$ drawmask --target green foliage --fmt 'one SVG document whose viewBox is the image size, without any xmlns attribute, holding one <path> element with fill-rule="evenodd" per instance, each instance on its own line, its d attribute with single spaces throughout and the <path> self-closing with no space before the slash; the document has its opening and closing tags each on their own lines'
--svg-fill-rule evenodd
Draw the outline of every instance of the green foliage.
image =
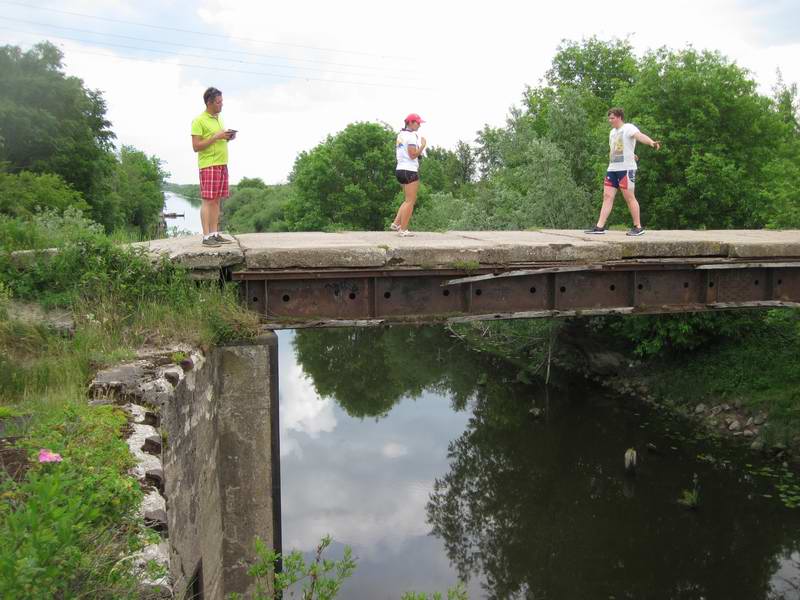
<svg viewBox="0 0 800 600">
<path fill-rule="evenodd" d="M 761 313 L 743 311 L 727 313 L 691 313 L 676 315 L 650 315 L 603 318 L 593 319 L 594 326 L 602 329 L 607 327 L 614 336 L 619 336 L 633 344 L 634 352 L 640 356 L 653 356 L 670 352 L 690 351 L 718 340 L 735 338 L 761 325 Z"/>
<path fill-rule="evenodd" d="M 646 220 L 654 226 L 662 228 L 757 228 L 764 225 L 764 215 L 772 213 L 767 196 L 784 177 L 792 178 L 791 171 L 776 179 L 766 179 L 764 169 L 769 162 L 779 156 L 793 134 L 774 109 L 771 100 L 757 94 L 756 85 L 747 72 L 717 53 L 690 49 L 679 51 L 663 49 L 648 54 L 643 59 L 635 82 L 616 96 L 615 103 L 622 105 L 638 126 L 663 142 L 662 151 L 650 155 L 637 183 L 647 190 Z"/>
<path fill-rule="evenodd" d="M 39 254 L 22 269 L 18 269 L 9 255 L 0 259 L 0 277 L 10 288 L 14 296 L 24 299 L 36 299 L 52 305 L 68 306 L 80 298 L 100 298 L 113 296 L 130 308 L 145 299 L 177 302 L 186 301 L 190 286 L 184 282 L 185 276 L 183 269 L 165 258 L 156 268 L 142 249 L 114 246 L 108 238 L 91 229 L 74 232 L 76 236 L 66 240 L 57 252 Z"/>
<path fill-rule="evenodd" d="M 338 560 L 325 559 L 322 555 L 332 542 L 331 536 L 325 536 L 317 547 L 313 561 L 307 565 L 300 551 L 293 551 L 288 555 L 283 557 L 265 544 L 259 537 L 255 538 L 256 561 L 248 570 L 248 574 L 256 579 L 256 590 L 253 600 L 272 600 L 284 597 L 285 593 L 291 591 L 293 586 L 302 585 L 301 598 L 305 600 L 331 600 L 336 597 L 344 581 L 351 576 L 356 567 L 350 547 L 345 547 L 343 557 Z M 275 566 L 282 561 L 282 572 L 276 572 Z M 235 600 L 241 598 L 236 593 L 228 598 Z"/>
<path fill-rule="evenodd" d="M 401 598 L 401 600 L 443 600 L 444 597 L 439 591 L 429 595 L 425 593 L 405 592 Z M 454 587 L 447 590 L 446 596 L 447 600 L 468 600 L 469 597 L 466 589 L 461 582 Z"/>
<path fill-rule="evenodd" d="M 562 40 L 552 61 L 552 65 L 545 76 L 549 85 L 555 88 L 583 88 L 609 108 L 619 90 L 632 83 L 638 74 L 637 63 L 631 44 L 627 40 L 602 41 L 593 36 L 579 43 L 571 40 Z"/>
<path fill-rule="evenodd" d="M 699 403 L 740 402 L 750 411 L 767 413 L 770 419 L 762 434 L 766 442 L 791 443 L 800 429 L 800 372 L 796 367 L 800 344 L 800 310 L 776 309 L 765 313 L 756 311 L 731 314 L 727 337 L 711 336 L 708 342 L 693 350 L 670 351 L 651 357 L 644 368 L 649 387 L 655 395 L 670 403 L 691 408 Z M 735 323 L 739 318 L 741 325 L 737 330 Z"/>
<path fill-rule="evenodd" d="M 27 171 L 17 174 L 0 173 L 0 215 L 7 215 L 13 217 L 31 217 L 36 213 L 49 210 L 60 213 L 69 208 L 83 212 L 89 208 L 82 196 L 68 185 L 60 176 L 53 174 L 37 174 Z"/>
<path fill-rule="evenodd" d="M 40 250 L 57 247 L 79 239 L 87 235 L 101 235 L 102 227 L 83 215 L 79 210 L 70 207 L 62 214 L 52 211 L 46 211 L 31 218 L 14 218 L 0 215 L 0 247 L 3 251 L 10 252 L 21 250 Z M 4 257 L 0 252 L 0 267 L 9 257 Z"/>
<path fill-rule="evenodd" d="M 392 210 L 390 201 L 399 190 L 394 174 L 396 164 L 394 148 L 395 133 L 386 126 L 373 123 L 354 123 L 308 152 L 302 152 L 297 159 L 290 177 L 294 192 L 286 208 L 287 220 L 291 229 L 300 231 L 327 230 L 382 230 Z"/>
<path fill-rule="evenodd" d="M 209 334 L 210 342 L 215 345 L 222 345 L 254 339 L 260 332 L 258 315 L 254 312 L 248 310 L 241 306 L 238 299 L 238 288 L 234 285 L 224 287 L 223 291 L 211 295 L 208 304 L 204 307 L 212 318 L 202 319 Z"/>
<path fill-rule="evenodd" d="M 285 231 L 290 227 L 286 220 L 286 208 L 292 193 L 292 185 L 283 185 L 267 186 L 263 184 L 258 185 L 261 179 L 249 180 L 243 179 L 246 185 L 238 184 L 231 196 L 224 204 L 222 216 L 223 228 L 235 233 L 253 233 Z"/>
<path fill-rule="evenodd" d="M 163 195 L 161 189 L 168 174 L 163 170 L 161 160 L 154 156 L 150 156 L 130 146 L 122 146 L 107 184 L 110 200 L 106 203 L 116 208 L 114 215 L 108 215 L 102 220 L 107 226 L 111 224 L 113 228 L 128 226 L 134 227 L 142 234 L 152 233 L 159 222 L 164 203 Z"/>
<path fill-rule="evenodd" d="M 428 147 L 420 161 L 420 181 L 431 191 L 457 194 L 466 186 L 471 183 L 475 173 L 475 161 L 470 146 L 460 140 L 456 151 L 433 147 Z"/>
<path fill-rule="evenodd" d="M 113 134 L 109 129 L 110 123 L 105 119 L 106 105 L 99 91 L 87 90 L 79 78 L 65 76 L 62 70 L 62 52 L 51 43 L 43 41 L 24 53 L 19 47 L 7 46 L 0 47 L 0 136 L 6 141 L 0 149 L 0 162 L 6 162 L 13 171 L 27 170 L 39 173 L 53 173 L 59 176 L 84 197 L 92 207 L 93 217 L 102 222 L 101 215 L 95 212 L 103 202 L 101 182 L 109 168 L 108 154 Z"/>
<path fill-rule="evenodd" d="M 236 186 L 236 190 L 240 190 L 248 188 L 261 189 L 265 189 L 267 186 L 261 178 L 251 178 L 243 177 Z"/>
<path fill-rule="evenodd" d="M 5 478 L 0 485 L 0 491 L 5 501 L 0 507 L 0 535 L 4 541 L 0 548 L 0 593 L 3 597 L 48 598 L 64 597 L 133 598 L 136 585 L 132 565 L 122 559 L 142 543 L 136 515 L 141 498 L 139 484 L 125 473 L 131 465 L 131 455 L 119 432 L 126 422 L 125 414 L 109 407 L 89 408 L 80 399 L 53 412 L 21 441 L 32 458 L 42 447 L 62 455 L 63 462 L 33 465 L 20 482 Z"/>
<path fill-rule="evenodd" d="M 700 498 L 699 485 L 699 479 L 697 473 L 693 473 L 693 483 L 692 488 L 682 490 L 681 495 L 676 502 L 690 509 L 696 509 L 699 505 Z"/>
</svg>

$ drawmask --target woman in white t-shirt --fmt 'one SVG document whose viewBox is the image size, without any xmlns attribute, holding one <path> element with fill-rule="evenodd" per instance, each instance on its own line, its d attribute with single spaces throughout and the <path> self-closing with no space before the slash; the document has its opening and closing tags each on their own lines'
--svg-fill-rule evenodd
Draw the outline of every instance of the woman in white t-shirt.
<svg viewBox="0 0 800 600">
<path fill-rule="evenodd" d="M 413 236 L 408 230 L 409 222 L 415 205 L 419 183 L 419 157 L 426 146 L 426 139 L 417 133 L 423 121 L 417 113 L 411 113 L 405 119 L 405 126 L 398 134 L 396 141 L 396 155 L 397 159 L 396 176 L 403 188 L 404 196 L 404 201 L 400 207 L 390 227 L 402 237 Z"/>
</svg>

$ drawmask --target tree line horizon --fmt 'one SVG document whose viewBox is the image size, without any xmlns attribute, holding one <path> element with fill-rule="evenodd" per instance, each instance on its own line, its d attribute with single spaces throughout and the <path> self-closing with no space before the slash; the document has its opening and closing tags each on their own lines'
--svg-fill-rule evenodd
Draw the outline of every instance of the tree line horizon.
<svg viewBox="0 0 800 600">
<path fill-rule="evenodd" d="M 602 176 L 607 163 L 607 108 L 623 106 L 627 119 L 665 143 L 659 154 L 642 149 L 639 176 L 642 211 L 650 227 L 663 229 L 800 228 L 800 116 L 797 85 L 778 81 L 770 97 L 760 94 L 750 73 L 714 50 L 659 48 L 637 58 L 628 40 L 605 41 L 593 37 L 579 41 L 563 40 L 539 85 L 526 86 L 503 126 L 484 125 L 472 143 L 460 140 L 454 149 L 430 147 L 420 166 L 421 185 L 415 223 L 418 230 L 477 229 L 583 228 L 591 223 L 600 201 Z M 143 237 L 151 236 L 163 206 L 161 191 L 168 177 L 160 159 L 123 144 L 118 149 L 101 91 L 87 89 L 80 78 L 64 75 L 61 50 L 44 41 L 25 51 L 13 45 L 0 48 L 0 96 L 3 100 L 0 139 L 0 217 L 23 220 L 43 211 L 77 210 L 108 231 L 133 230 Z M 400 190 L 393 178 L 395 130 L 383 123 L 357 122 L 327 136 L 318 146 L 298 154 L 286 184 L 266 185 L 259 177 L 243 177 L 224 206 L 224 224 L 232 231 L 383 230 L 400 202 Z M 624 209 L 613 212 L 611 225 L 624 221 Z"/>
</svg>

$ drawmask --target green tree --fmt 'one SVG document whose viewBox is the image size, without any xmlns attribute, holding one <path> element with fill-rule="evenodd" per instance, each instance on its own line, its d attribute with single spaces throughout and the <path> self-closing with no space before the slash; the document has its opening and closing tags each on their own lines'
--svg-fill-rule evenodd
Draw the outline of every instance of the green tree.
<svg viewBox="0 0 800 600">
<path fill-rule="evenodd" d="M 575 88 L 586 90 L 603 106 L 610 107 L 618 91 L 634 82 L 638 74 L 637 63 L 632 47 L 627 40 L 602 41 L 593 36 L 580 42 L 568 40 L 562 40 L 553 59 L 551 67 L 547 72 L 546 77 L 548 84 L 556 89 Z"/>
<path fill-rule="evenodd" d="M 475 167 L 475 160 L 471 148 L 466 143 L 459 141 L 455 151 L 436 147 L 429 147 L 420 162 L 420 176 L 421 184 L 431 192 L 459 193 L 463 187 L 469 185 L 474 177 Z"/>
<path fill-rule="evenodd" d="M 745 71 L 718 53 L 689 49 L 679 51 L 663 49 L 647 54 L 641 62 L 640 73 L 634 83 L 617 94 L 614 103 L 622 106 L 638 126 L 663 143 L 662 151 L 648 154 L 637 181 L 648 194 L 643 210 L 647 223 L 662 228 L 756 228 L 764 225 L 764 215 L 769 212 L 768 198 L 763 191 L 767 187 L 771 190 L 782 181 L 766 178 L 765 167 L 779 154 L 787 139 L 787 126 L 774 109 L 771 100 L 758 94 L 755 83 Z"/>
<path fill-rule="evenodd" d="M 395 167 L 394 132 L 384 125 L 363 122 L 350 124 L 342 131 L 328 138 L 314 149 L 299 155 L 289 179 L 293 186 L 293 193 L 286 210 L 287 220 L 292 230 L 321 230 L 340 229 L 363 230 L 382 230 L 387 219 L 391 218 L 392 202 L 399 188 L 394 176 Z"/>
<path fill-rule="evenodd" d="M 236 189 L 243 189 L 247 188 L 264 189 L 267 187 L 263 180 L 257 177 L 255 178 L 251 178 L 243 177 L 236 186 Z"/>
<path fill-rule="evenodd" d="M 111 175 L 107 183 L 116 211 L 114 227 L 128 226 L 136 227 L 142 234 L 150 233 L 158 223 L 164 203 L 162 187 L 168 174 L 163 170 L 161 160 L 154 156 L 150 156 L 130 146 L 123 145 L 120 150 Z"/>
<path fill-rule="evenodd" d="M 99 91 L 86 89 L 81 79 L 63 74 L 62 52 L 49 42 L 42 42 L 25 52 L 15 46 L 3 46 L 0 50 L 0 136 L 5 142 L 0 148 L 0 160 L 12 171 L 28 170 L 40 173 L 51 172 L 59 175 L 88 201 L 95 217 L 97 205 L 101 202 L 101 183 L 112 164 L 108 157 L 114 135 L 105 117 L 106 105 Z"/>
<path fill-rule="evenodd" d="M 779 71 L 778 82 L 773 90 L 773 99 L 777 115 L 784 125 L 784 142 L 774 156 L 764 167 L 764 175 L 771 184 L 762 189 L 763 199 L 761 205 L 766 207 L 766 213 L 763 218 L 769 228 L 800 228 L 800 104 L 797 84 L 785 85 Z"/>
<path fill-rule="evenodd" d="M 275 232 L 288 230 L 285 213 L 288 202 L 292 192 L 291 185 L 260 186 L 249 182 L 258 181 L 250 179 L 245 187 L 238 185 L 224 205 L 222 220 L 224 228 L 236 233 L 261 232 Z"/>
</svg>

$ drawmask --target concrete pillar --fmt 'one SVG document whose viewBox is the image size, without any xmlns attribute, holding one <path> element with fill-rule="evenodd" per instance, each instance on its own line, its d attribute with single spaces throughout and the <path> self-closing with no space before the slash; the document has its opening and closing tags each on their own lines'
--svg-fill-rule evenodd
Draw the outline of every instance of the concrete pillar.
<svg viewBox="0 0 800 600">
<path fill-rule="evenodd" d="M 214 389 L 216 408 L 216 430 L 219 443 L 217 456 L 221 506 L 222 546 L 222 590 L 226 596 L 232 592 L 245 594 L 253 590 L 253 579 L 247 575 L 247 559 L 254 557 L 253 540 L 257 535 L 269 546 L 275 547 L 276 536 L 280 548 L 279 458 L 278 397 L 278 343 L 276 333 L 270 332 L 250 342 L 220 347 L 213 350 L 217 372 Z"/>
<path fill-rule="evenodd" d="M 254 558 L 254 536 L 280 551 L 280 460 L 278 414 L 278 336 L 270 332 L 252 341 L 214 348 L 205 360 L 199 360 L 175 389 L 174 397 L 162 407 L 162 426 L 167 439 L 164 455 L 165 479 L 171 552 L 170 567 L 178 597 L 190 597 L 200 593 L 205 600 L 222 600 L 234 591 L 249 597 L 255 583 L 247 574 L 247 560 Z"/>
</svg>

